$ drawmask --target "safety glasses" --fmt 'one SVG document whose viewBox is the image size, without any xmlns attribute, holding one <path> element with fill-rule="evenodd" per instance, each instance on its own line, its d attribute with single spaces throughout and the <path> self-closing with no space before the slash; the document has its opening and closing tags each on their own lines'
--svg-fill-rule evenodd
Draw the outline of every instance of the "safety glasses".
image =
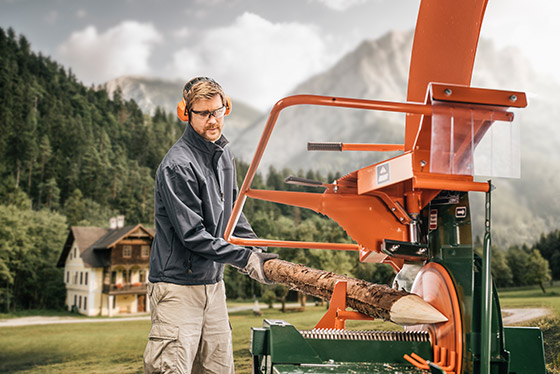
<svg viewBox="0 0 560 374">
<path fill-rule="evenodd" d="M 191 112 L 198 116 L 201 119 L 209 120 L 211 116 L 213 116 L 217 119 L 219 119 L 223 117 L 225 113 L 227 107 L 223 106 L 213 111 L 199 111 L 191 110 Z"/>
</svg>

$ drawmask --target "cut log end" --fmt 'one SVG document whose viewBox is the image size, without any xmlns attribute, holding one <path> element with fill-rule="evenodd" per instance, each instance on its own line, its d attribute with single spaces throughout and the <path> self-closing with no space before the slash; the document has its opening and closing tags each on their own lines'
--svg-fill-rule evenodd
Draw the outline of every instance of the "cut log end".
<svg viewBox="0 0 560 374">
<path fill-rule="evenodd" d="M 434 307 L 418 296 L 413 294 L 410 294 L 399 299 L 393 304 L 390 312 L 391 320 L 395 323 L 405 326 L 421 324 L 432 324 L 449 321 L 446 317 Z"/>
</svg>

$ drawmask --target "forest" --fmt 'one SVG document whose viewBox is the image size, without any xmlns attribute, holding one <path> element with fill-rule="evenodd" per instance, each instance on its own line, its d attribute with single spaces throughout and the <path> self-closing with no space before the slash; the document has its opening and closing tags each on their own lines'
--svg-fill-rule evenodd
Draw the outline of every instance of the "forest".
<svg viewBox="0 0 560 374">
<path fill-rule="evenodd" d="M 33 52 L 28 40 L 11 29 L 0 29 L 0 187 L 0 312 L 28 309 L 60 309 L 64 307 L 63 269 L 55 267 L 71 225 L 108 226 L 109 218 L 119 214 L 125 215 L 127 224 L 141 223 L 153 227 L 153 199 L 155 170 L 168 149 L 182 134 L 185 125 L 172 115 L 158 108 L 153 115 L 144 114 L 134 101 L 124 99 L 118 90 L 111 99 L 102 87 L 85 87 L 73 73 L 48 57 Z M 560 279 L 560 230 L 543 234 L 536 243 L 522 243 L 510 248 L 493 248 L 492 270 L 498 287 L 507 287 L 539 284 L 544 292 L 551 279 Z M 327 218 L 303 209 L 248 199 L 244 212 L 259 236 L 274 239 L 341 242 L 352 242 L 344 230 Z M 360 263 L 353 252 L 292 249 L 271 249 L 278 252 L 283 259 L 379 283 L 390 283 L 394 273 L 388 265 Z M 236 269 L 227 266 L 225 276 L 228 297 L 249 299 L 253 296 L 284 299 L 288 293 L 283 287 L 263 286 L 238 273 Z M 253 188 L 313 191 L 310 187 L 286 185 L 283 180 L 290 175 L 329 182 L 341 176 L 337 175 L 321 175 L 311 170 L 271 169 L 265 175 L 257 174 Z M 238 184 L 242 183 L 248 164 L 237 163 Z"/>
</svg>

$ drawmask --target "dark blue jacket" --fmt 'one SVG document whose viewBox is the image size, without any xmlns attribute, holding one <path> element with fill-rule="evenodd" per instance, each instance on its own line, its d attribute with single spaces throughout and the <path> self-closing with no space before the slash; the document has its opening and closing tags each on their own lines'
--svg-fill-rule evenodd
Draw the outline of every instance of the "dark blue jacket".
<svg viewBox="0 0 560 374">
<path fill-rule="evenodd" d="M 223 239 L 226 224 L 229 219 L 238 192 L 233 158 L 224 135 L 214 143 L 205 140 L 188 124 L 184 133 L 168 152 L 157 169 L 155 179 L 155 218 L 156 232 L 150 256 L 150 282 L 166 282 L 184 285 L 194 285 L 213 284 L 223 279 L 223 270 L 226 263 L 242 268 L 247 264 L 252 249 L 230 244 Z M 243 213 L 234 231 L 235 237 L 256 238 Z"/>
</svg>

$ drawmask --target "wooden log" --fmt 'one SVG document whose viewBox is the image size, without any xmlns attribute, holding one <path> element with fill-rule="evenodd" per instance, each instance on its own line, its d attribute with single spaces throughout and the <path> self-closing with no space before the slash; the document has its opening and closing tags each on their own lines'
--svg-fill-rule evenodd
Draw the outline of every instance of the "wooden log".
<svg viewBox="0 0 560 374">
<path fill-rule="evenodd" d="M 436 309 L 418 296 L 404 291 L 396 290 L 386 285 L 374 284 L 366 281 L 332 273 L 277 259 L 265 261 L 264 268 L 265 276 L 273 282 L 282 284 L 294 290 L 330 301 L 336 282 L 342 280 L 347 281 L 347 306 L 365 315 L 402 325 L 427 324 L 447 321 L 447 318 Z"/>
</svg>

